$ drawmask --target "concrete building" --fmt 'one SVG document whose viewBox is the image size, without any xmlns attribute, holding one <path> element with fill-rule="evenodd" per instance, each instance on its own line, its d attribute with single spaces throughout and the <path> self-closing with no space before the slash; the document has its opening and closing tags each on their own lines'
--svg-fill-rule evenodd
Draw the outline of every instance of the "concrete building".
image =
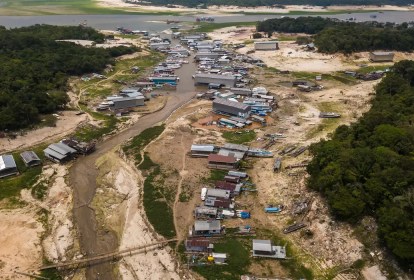
<svg viewBox="0 0 414 280">
<path fill-rule="evenodd" d="M 23 161 L 27 167 L 29 167 L 36 166 L 41 164 L 41 160 L 40 159 L 34 151 L 25 151 L 20 154 L 20 155 Z"/>
<path fill-rule="evenodd" d="M 394 53 L 392 52 L 371 52 L 369 55 L 370 60 L 373 62 L 392 62 L 394 58 Z"/>
<path fill-rule="evenodd" d="M 254 43 L 255 50 L 277 50 L 279 49 L 279 45 L 278 41 L 262 41 L 260 42 L 255 42 L 255 45 Z"/>
<path fill-rule="evenodd" d="M 204 238 L 194 238 L 190 239 L 187 239 L 185 242 L 186 251 L 189 252 L 210 252 L 214 249 L 214 245 L 215 244 L 211 243 L 210 239 Z"/>
<path fill-rule="evenodd" d="M 215 147 L 214 145 L 204 144 L 193 144 L 191 147 L 191 156 L 194 157 L 208 157 L 208 155 L 214 153 L 215 149 Z"/>
<path fill-rule="evenodd" d="M 48 158 L 55 162 L 61 163 L 71 159 L 77 152 L 76 150 L 70 147 L 63 143 L 56 143 L 49 145 L 44 151 L 44 155 Z"/>
<path fill-rule="evenodd" d="M 14 175 L 18 174 L 18 171 L 17 166 L 14 159 L 12 155 L 1 155 L 0 158 L 0 178 L 4 178 L 5 177 Z"/>
<path fill-rule="evenodd" d="M 236 158 L 231 156 L 225 156 L 214 154 L 210 154 L 208 157 L 208 167 L 210 168 L 228 170 L 235 169 L 237 166 L 237 162 L 238 162 Z"/>
<path fill-rule="evenodd" d="M 253 257 L 263 257 L 268 258 L 285 259 L 286 257 L 286 248 L 281 246 L 273 246 L 270 240 L 259 240 L 255 239 L 251 242 L 253 242 Z"/>
<path fill-rule="evenodd" d="M 221 75 L 213 74 L 199 73 L 201 74 L 196 74 L 194 77 L 196 85 L 200 85 L 217 84 L 227 87 L 234 87 L 236 83 L 237 80 L 235 76 L 231 75 Z"/>
<path fill-rule="evenodd" d="M 227 115 L 240 117 L 244 118 L 248 118 L 249 117 L 251 112 L 251 108 L 249 105 L 242 103 L 228 100 L 219 98 L 215 98 L 213 102 L 213 111 L 217 113 Z"/>
<path fill-rule="evenodd" d="M 217 235 L 221 234 L 221 224 L 219 220 L 215 220 L 207 221 L 196 220 L 194 225 L 192 229 L 192 235 L 195 236 L 202 236 Z"/>
<path fill-rule="evenodd" d="M 138 96 L 134 97 L 126 97 L 114 99 L 108 103 L 110 103 L 110 109 L 113 110 L 119 110 L 136 107 L 139 106 L 144 106 L 145 104 L 145 97 L 143 96 Z"/>
</svg>

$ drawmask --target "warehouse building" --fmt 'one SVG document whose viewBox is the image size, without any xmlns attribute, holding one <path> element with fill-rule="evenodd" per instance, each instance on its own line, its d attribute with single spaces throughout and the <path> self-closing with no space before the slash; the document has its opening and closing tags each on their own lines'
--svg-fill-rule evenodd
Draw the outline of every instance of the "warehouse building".
<svg viewBox="0 0 414 280">
<path fill-rule="evenodd" d="M 60 143 L 55 143 L 48 146 L 44 151 L 44 155 L 51 160 L 55 162 L 60 163 L 70 160 L 77 152 L 76 150 L 63 143 L 58 142 Z"/>
<path fill-rule="evenodd" d="M 197 85 L 201 85 L 202 84 L 206 85 L 211 84 L 216 84 L 227 87 L 234 87 L 236 83 L 236 77 L 232 75 L 221 75 L 213 74 L 199 73 L 201 74 L 196 74 L 194 77 L 196 86 Z"/>
<path fill-rule="evenodd" d="M 20 155 L 23 161 L 27 167 L 29 167 L 36 166 L 41 164 L 41 160 L 40 159 L 34 151 L 25 151 L 20 154 Z"/>
<path fill-rule="evenodd" d="M 113 100 L 108 102 L 110 105 L 110 109 L 113 110 L 118 110 L 140 106 L 144 106 L 145 104 L 145 97 L 141 95 L 142 96 L 130 97 L 125 97 L 114 99 Z"/>
<path fill-rule="evenodd" d="M 208 157 L 208 155 L 214 153 L 215 149 L 215 147 L 214 145 L 206 144 L 192 144 L 191 149 L 191 156 L 194 157 Z"/>
<path fill-rule="evenodd" d="M 261 42 L 255 42 L 255 50 L 277 50 L 279 49 L 279 45 L 278 41 L 263 41 Z"/>
<path fill-rule="evenodd" d="M 250 116 L 251 111 L 251 107 L 248 105 L 238 102 L 228 100 L 219 98 L 215 98 L 213 102 L 213 110 L 215 113 L 246 118 Z"/>
<path fill-rule="evenodd" d="M 369 55 L 371 61 L 374 62 L 392 62 L 394 58 L 394 53 L 390 52 L 371 52 Z"/>
<path fill-rule="evenodd" d="M 14 159 L 12 155 L 1 155 L 0 158 L 0 178 L 4 178 L 5 177 L 14 175 L 18 174 L 18 171 L 17 166 Z"/>
</svg>

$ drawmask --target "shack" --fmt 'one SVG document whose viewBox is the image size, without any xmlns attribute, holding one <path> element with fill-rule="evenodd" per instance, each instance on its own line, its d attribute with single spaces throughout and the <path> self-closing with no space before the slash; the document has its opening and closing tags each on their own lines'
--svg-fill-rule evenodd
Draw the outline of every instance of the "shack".
<svg viewBox="0 0 414 280">
<path fill-rule="evenodd" d="M 281 246 L 273 246 L 270 240 L 261 240 L 253 239 L 253 257 L 263 257 L 268 258 L 285 259 L 286 257 L 286 248 Z"/>
<path fill-rule="evenodd" d="M 221 234 L 221 222 L 218 220 L 204 221 L 196 220 L 192 229 L 192 236 L 202 236 L 217 235 Z"/>
<path fill-rule="evenodd" d="M 255 42 L 255 45 L 254 43 L 255 50 L 277 50 L 279 49 L 279 45 L 278 41 L 262 41 L 260 42 Z"/>
<path fill-rule="evenodd" d="M 197 219 L 201 217 L 210 218 L 216 218 L 217 214 L 217 208 L 212 207 L 200 206 L 198 207 L 196 207 L 194 211 L 194 214 L 196 218 Z"/>
<path fill-rule="evenodd" d="M 392 62 L 394 58 L 394 53 L 392 52 L 371 52 L 369 55 L 370 60 L 373 62 Z"/>
<path fill-rule="evenodd" d="M 215 113 L 234 116 L 245 118 L 249 117 L 249 116 L 251 112 L 251 106 L 238 102 L 228 100 L 220 98 L 216 98 L 213 102 L 213 110 Z"/>
<path fill-rule="evenodd" d="M 17 175 L 18 173 L 18 171 L 16 163 L 14 159 L 13 155 L 1 155 L 0 158 L 0 178 L 3 178 L 8 176 Z"/>
<path fill-rule="evenodd" d="M 204 203 L 205 206 L 218 208 L 225 209 L 234 209 L 234 203 L 230 200 L 232 199 L 223 199 L 211 197 L 205 200 Z"/>
<path fill-rule="evenodd" d="M 210 154 L 208 157 L 208 166 L 209 168 L 220 169 L 228 170 L 235 169 L 237 168 L 237 164 L 238 162 L 236 158 L 231 156 L 221 156 L 223 155 Z"/>
<path fill-rule="evenodd" d="M 211 243 L 211 240 L 206 238 L 194 238 L 190 239 L 187 239 L 185 242 L 186 251 L 189 252 L 210 252 L 214 249 L 214 245 L 215 244 Z"/>
<path fill-rule="evenodd" d="M 215 264 L 225 264 L 227 259 L 227 254 L 223 253 L 212 253 L 211 257 L 212 257 Z"/>
<path fill-rule="evenodd" d="M 204 144 L 192 144 L 190 153 L 192 157 L 207 157 L 215 151 L 215 147 L 214 145 Z"/>
<path fill-rule="evenodd" d="M 34 151 L 25 151 L 20 154 L 20 155 L 23 161 L 27 167 L 31 167 L 36 166 L 41 164 L 41 160 L 40 159 Z"/>
<path fill-rule="evenodd" d="M 198 85 L 219 84 L 228 87 L 234 87 L 236 83 L 237 79 L 234 75 L 223 75 L 213 74 L 199 73 L 194 76 L 196 86 L 197 85 Z"/>
<path fill-rule="evenodd" d="M 55 162 L 60 163 L 70 160 L 76 153 L 77 151 L 63 143 L 56 143 L 49 145 L 44 151 L 44 155 L 48 158 Z"/>
<path fill-rule="evenodd" d="M 251 96 L 252 94 L 252 90 L 248 88 L 230 88 L 230 91 L 237 95 L 247 96 Z"/>
</svg>

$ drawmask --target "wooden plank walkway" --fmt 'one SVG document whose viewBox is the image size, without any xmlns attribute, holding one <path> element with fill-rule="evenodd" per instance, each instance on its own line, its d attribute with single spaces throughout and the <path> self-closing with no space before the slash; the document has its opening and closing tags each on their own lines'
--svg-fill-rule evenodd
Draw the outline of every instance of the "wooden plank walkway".
<svg viewBox="0 0 414 280">
<path fill-rule="evenodd" d="M 167 244 L 171 242 L 178 241 L 178 239 L 168 239 L 170 240 L 166 240 L 157 242 L 136 247 L 126 249 L 118 251 L 102 254 L 87 258 L 77 260 L 69 261 L 70 262 L 55 263 L 50 265 L 46 265 L 39 268 L 37 269 L 39 270 L 43 270 L 53 268 L 62 268 L 69 267 L 81 264 L 85 264 L 96 261 L 103 261 L 107 259 L 110 260 L 120 257 L 127 254 L 132 254 L 137 251 L 142 250 L 147 248 L 164 244 Z"/>
</svg>

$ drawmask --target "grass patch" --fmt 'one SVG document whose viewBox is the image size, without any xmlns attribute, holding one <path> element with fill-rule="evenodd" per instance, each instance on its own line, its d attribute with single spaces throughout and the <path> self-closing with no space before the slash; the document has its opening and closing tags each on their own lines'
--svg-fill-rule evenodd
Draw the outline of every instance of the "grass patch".
<svg viewBox="0 0 414 280">
<path fill-rule="evenodd" d="M 390 68 L 392 66 L 390 65 L 375 65 L 371 66 L 362 67 L 356 72 L 360 73 L 365 74 L 376 71 L 383 71 Z"/>
<path fill-rule="evenodd" d="M 338 73 L 332 74 L 322 74 L 322 78 L 328 80 L 334 80 L 342 83 L 348 85 L 354 85 L 358 82 L 356 78 L 342 73 L 336 72 Z"/>
<path fill-rule="evenodd" d="M 105 135 L 111 133 L 115 129 L 117 124 L 119 121 L 115 116 L 102 114 L 97 112 L 93 112 L 84 105 L 80 105 L 81 109 L 91 115 L 95 119 L 103 121 L 104 123 L 102 127 L 96 127 L 86 126 L 76 131 L 75 135 L 79 140 L 89 142 L 89 141 L 99 139 Z"/>
<path fill-rule="evenodd" d="M 137 165 L 142 161 L 141 150 L 146 146 L 153 140 L 159 136 L 165 129 L 165 125 L 163 124 L 159 126 L 150 127 L 146 129 L 136 136 L 127 144 L 123 146 L 123 151 L 128 155 L 133 155 Z M 142 169 L 150 168 L 153 163 L 147 155 L 146 159 L 144 154 L 144 161 L 142 167 L 140 164 L 139 168 Z"/>
<path fill-rule="evenodd" d="M 256 24 L 256 22 L 237 22 L 217 23 L 207 23 L 201 22 L 203 23 L 199 23 L 197 27 L 194 31 L 197 32 L 211 32 L 222 28 L 236 26 L 236 27 L 251 26 L 255 26 Z"/>
<path fill-rule="evenodd" d="M 152 225 L 157 233 L 162 235 L 167 238 L 173 238 L 176 234 L 174 225 L 173 220 L 173 212 L 172 208 L 168 205 L 169 195 L 164 188 L 163 175 L 161 172 L 160 166 L 152 162 L 150 158 L 147 158 L 149 162 L 150 160 L 153 167 L 152 170 L 147 177 L 144 182 L 144 196 L 143 203 L 146 214 L 149 221 Z"/>
<path fill-rule="evenodd" d="M 19 195 L 21 190 L 24 189 L 30 188 L 37 182 L 38 178 L 42 171 L 42 167 L 38 166 L 29 168 L 25 165 L 20 155 L 21 151 L 17 151 L 13 153 L 13 154 L 17 167 L 20 173 L 18 176 L 13 176 L 0 179 L 0 200 L 10 198 L 9 203 L 15 204 L 19 204 L 19 200 L 10 199 L 14 197 Z M 45 159 L 43 152 L 43 150 L 47 145 L 40 145 L 30 150 L 32 150 L 38 155 L 41 160 Z"/>
<path fill-rule="evenodd" d="M 255 134 L 254 130 L 244 130 L 242 131 L 227 131 L 222 133 L 222 137 L 228 141 L 230 143 L 238 144 L 242 144 L 250 142 L 256 139 L 256 132 Z"/>
<path fill-rule="evenodd" d="M 206 178 L 203 179 L 203 181 L 207 183 L 209 182 L 213 182 L 223 180 L 226 175 L 227 175 L 228 171 L 224 170 L 222 170 L 210 169 L 210 176 Z"/>
<path fill-rule="evenodd" d="M 96 4 L 95 0 L 38 0 L 34 1 L 22 0 L 15 0 L 11 1 L 6 1 L 0 8 L 0 15 L 47 15 L 70 14 L 133 14 L 138 14 L 145 15 L 143 14 L 170 15 L 179 15 L 179 13 L 166 10 L 158 12 L 137 8 L 128 8 L 128 10 L 124 10 L 123 8 L 118 8 L 102 7 Z"/>
<path fill-rule="evenodd" d="M 227 253 L 227 265 L 210 265 L 193 267 L 192 269 L 204 277 L 204 278 L 214 280 L 218 279 L 225 280 L 233 280 L 240 279 L 240 276 L 244 274 L 248 274 L 248 268 L 250 264 L 250 254 L 247 245 L 247 240 L 243 240 L 231 238 L 227 238 L 214 244 L 214 252 Z"/>
</svg>

